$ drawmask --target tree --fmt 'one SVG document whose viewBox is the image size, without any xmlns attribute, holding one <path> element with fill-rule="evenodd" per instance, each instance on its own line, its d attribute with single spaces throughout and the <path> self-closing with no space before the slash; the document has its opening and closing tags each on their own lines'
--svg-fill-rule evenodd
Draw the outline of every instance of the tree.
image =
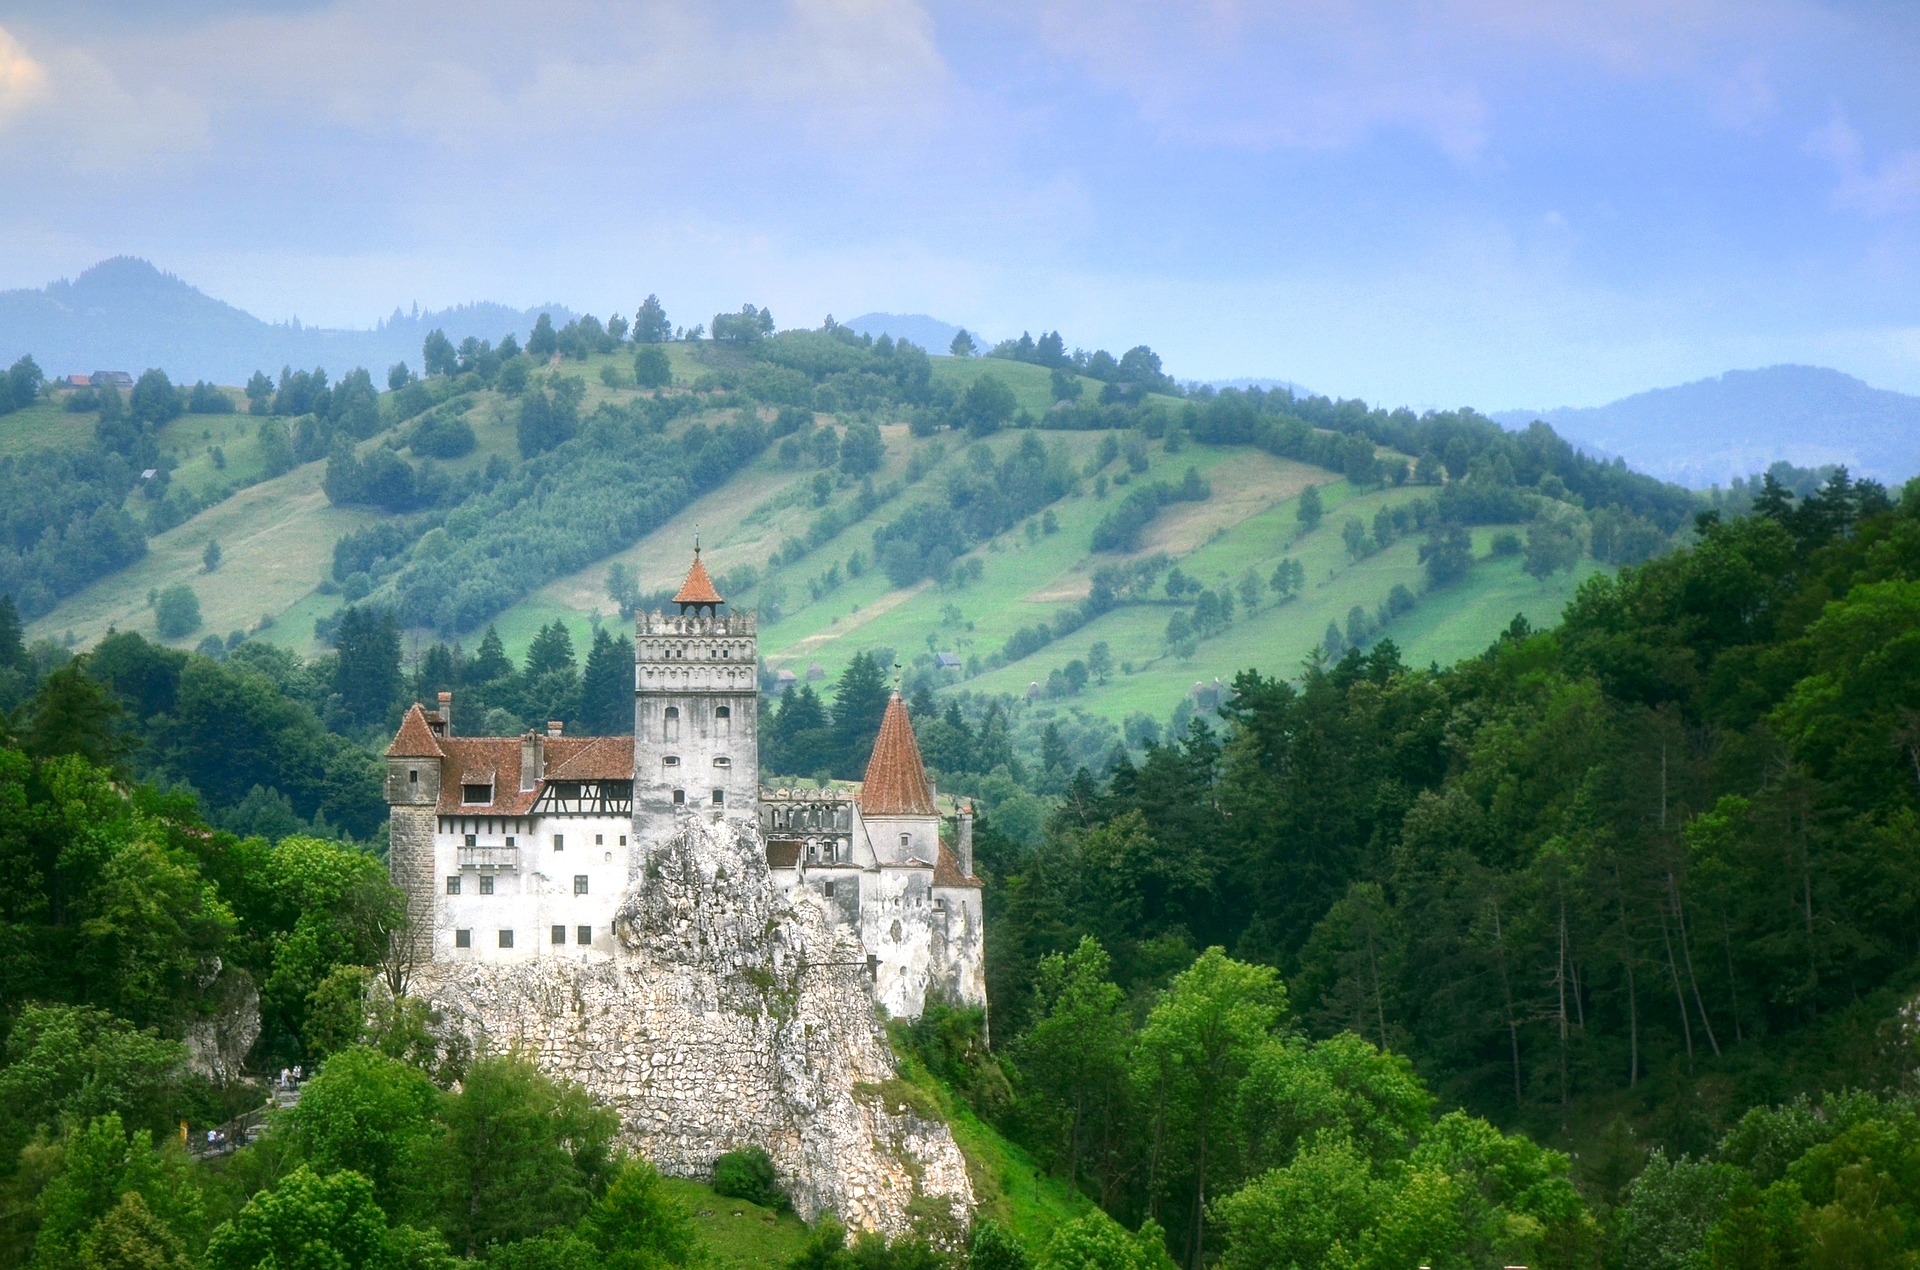
<svg viewBox="0 0 1920 1270">
<path fill-rule="evenodd" d="M 193 1270 L 194 1262 L 187 1256 L 184 1241 L 154 1214 L 138 1191 L 130 1190 L 121 1194 L 117 1203 L 90 1231 L 80 1246 L 79 1264 L 83 1270 Z"/>
<path fill-rule="evenodd" d="M 1428 541 L 1420 547 L 1419 559 L 1426 566 L 1430 583 L 1436 588 L 1448 585 L 1464 576 L 1472 566 L 1472 540 L 1465 526 L 1452 524 L 1431 532 Z"/>
<path fill-rule="evenodd" d="M 990 373 L 980 375 L 966 391 L 959 405 L 960 418 L 969 433 L 977 438 L 995 433 L 1011 419 L 1017 407 L 1017 401 L 1012 390 L 996 376 Z"/>
<path fill-rule="evenodd" d="M 25 409 L 40 398 L 44 381 L 43 373 L 31 355 L 23 355 L 12 364 L 5 376 L 6 395 L 11 398 L 10 409 Z"/>
<path fill-rule="evenodd" d="M 423 342 L 422 355 L 425 374 L 431 377 L 436 375 L 449 376 L 458 371 L 458 356 L 454 346 L 443 330 L 437 328 L 428 334 Z"/>
<path fill-rule="evenodd" d="M 403 1266 L 452 1268 L 445 1251 L 404 1228 L 390 1229 L 385 1214 L 374 1200 L 372 1184 L 364 1176 L 347 1170 L 322 1177 L 303 1164 L 272 1189 L 256 1193 L 234 1218 L 220 1225 L 209 1242 L 205 1257 L 212 1270 L 257 1270 L 264 1265 L 289 1270 L 384 1270 Z"/>
<path fill-rule="evenodd" d="M 158 597 L 155 609 L 156 629 L 162 638 L 169 639 L 183 638 L 199 628 L 202 620 L 197 596 L 190 586 L 182 583 L 166 588 Z"/>
<path fill-rule="evenodd" d="M 390 390 L 397 392 L 413 382 L 413 376 L 405 360 L 394 363 L 389 369 L 387 380 Z"/>
<path fill-rule="evenodd" d="M 950 355 L 956 358 L 969 358 L 975 356 L 977 352 L 976 343 L 972 336 L 964 327 L 957 331 L 950 344 Z"/>
<path fill-rule="evenodd" d="M 371 610 L 349 605 L 343 612 L 332 641 L 338 653 L 333 684 L 349 719 L 356 725 L 365 726 L 383 721 L 402 691 L 398 626 L 390 609 Z"/>
<path fill-rule="evenodd" d="M 590 1207 L 591 1197 L 612 1170 L 612 1144 L 619 1123 L 613 1111 L 597 1106 L 582 1087 L 554 1082 L 523 1059 L 488 1056 L 471 1064 L 459 1093 L 445 1100 L 442 1118 L 445 1133 L 418 1152 L 419 1167 L 412 1174 L 453 1245 L 471 1258 L 483 1247 L 538 1235 L 554 1226 L 578 1221 Z"/>
<path fill-rule="evenodd" d="M 663 1177 L 649 1162 L 632 1159 L 623 1165 L 584 1221 L 583 1228 L 605 1259 L 600 1263 L 612 1270 L 656 1270 L 663 1266 L 685 1266 L 695 1263 L 700 1249 L 699 1239 L 689 1211 L 666 1191 Z"/>
<path fill-rule="evenodd" d="M 633 685 L 634 649 L 631 639 L 624 635 L 614 638 L 604 628 L 596 630 L 582 677 L 582 707 L 580 721 L 583 730 L 592 735 L 623 735 L 632 732 L 634 720 Z"/>
<path fill-rule="evenodd" d="M 1373 546 L 1361 521 L 1355 517 L 1349 517 L 1343 525 L 1342 536 L 1349 558 L 1357 561 L 1369 554 Z"/>
<path fill-rule="evenodd" d="M 495 627 L 490 623 L 483 634 L 482 641 L 467 669 L 466 681 L 475 684 L 490 684 L 504 679 L 513 673 L 513 667 L 505 653 L 503 643 Z"/>
<path fill-rule="evenodd" d="M 21 745 L 27 753 L 44 760 L 63 755 L 76 755 L 95 767 L 114 769 L 134 746 L 119 727 L 124 711 L 119 701 L 108 689 L 86 674 L 86 658 L 78 658 L 50 672 L 26 705 L 21 728 Z"/>
<path fill-rule="evenodd" d="M 670 341 L 672 337 L 672 326 L 657 295 L 649 294 L 638 309 L 634 318 L 632 337 L 636 344 L 656 344 Z"/>
<path fill-rule="evenodd" d="M 1310 532 L 1317 527 L 1324 515 L 1324 506 L 1317 486 L 1309 485 L 1301 494 L 1296 511 L 1296 518 L 1303 532 Z"/>
<path fill-rule="evenodd" d="M 1032 1115 L 1047 1126 L 1046 1137 L 1056 1165 L 1063 1167 L 1070 1186 L 1078 1186 L 1085 1149 L 1112 1151 L 1117 1147 L 1124 1107 L 1124 1081 L 1132 1036 L 1123 993 L 1111 980 L 1109 956 L 1094 938 L 1085 935 L 1071 955 L 1052 954 L 1041 961 L 1034 978 L 1034 1025 L 1016 1042 L 1015 1054 Z"/>
<path fill-rule="evenodd" d="M 844 779 L 857 779 L 864 770 L 890 696 L 883 668 L 871 653 L 862 651 L 853 657 L 836 685 L 830 734 L 834 771 Z"/>
<path fill-rule="evenodd" d="M 751 303 L 743 305 L 737 314 L 715 314 L 712 325 L 712 337 L 715 341 L 739 344 L 751 344 L 774 332 L 774 323 L 769 311 L 764 308 L 756 309 Z"/>
<path fill-rule="evenodd" d="M 656 389 L 670 386 L 672 382 L 672 369 L 666 350 L 653 342 L 645 342 L 635 354 L 633 367 L 636 386 Z"/>
<path fill-rule="evenodd" d="M 1216 946 L 1176 977 L 1141 1029 L 1136 1053 L 1134 1084 L 1152 1110 L 1156 1125 L 1147 1163 L 1152 1187 L 1166 1185 L 1175 1157 L 1192 1161 L 1192 1263 L 1203 1264 L 1211 1150 L 1231 1117 L 1231 1093 L 1254 1055 L 1287 1012 L 1287 993 L 1273 968 L 1234 961 Z"/>
<path fill-rule="evenodd" d="M 1572 570 L 1577 564 L 1584 549 L 1583 526 L 1579 513 L 1563 504 L 1547 504 L 1528 526 L 1524 566 L 1527 573 L 1543 581 L 1555 572 Z"/>
<path fill-rule="evenodd" d="M 877 425 L 870 421 L 859 421 L 848 425 L 841 439 L 839 461 L 840 467 L 849 476 L 858 478 L 878 471 L 884 458 L 885 444 Z"/>
<path fill-rule="evenodd" d="M 1107 641 L 1102 640 L 1094 643 L 1088 650 L 1086 665 L 1096 682 L 1103 685 L 1108 681 L 1113 667 L 1111 648 Z"/>
<path fill-rule="evenodd" d="M 529 646 L 524 669 L 530 678 L 562 670 L 572 671 L 577 664 L 574 646 L 570 633 L 563 622 L 558 618 L 541 628 Z"/>
<path fill-rule="evenodd" d="M 254 415 L 263 415 L 268 413 L 274 392 L 274 382 L 262 372 L 255 370 L 244 387 L 244 393 L 249 403 L 249 412 Z"/>
<path fill-rule="evenodd" d="M 157 369 L 147 369 L 138 379 L 129 397 L 128 412 L 133 422 L 144 428 L 155 428 L 181 415 L 186 407 L 181 395 L 164 371 Z"/>
<path fill-rule="evenodd" d="M 538 316 L 528 339 L 526 348 L 528 355 L 542 362 L 549 360 L 558 350 L 558 337 L 549 314 L 543 311 Z"/>
<path fill-rule="evenodd" d="M 219 568 L 222 558 L 222 552 L 217 539 L 209 538 L 203 553 L 203 565 L 206 572 L 210 573 Z"/>
<path fill-rule="evenodd" d="M 522 396 L 516 430 L 519 449 L 523 458 L 531 459 L 569 440 L 575 435 L 578 419 L 578 407 L 585 389 L 579 380 L 571 377 L 553 379 L 551 393 L 539 387 L 532 388 Z"/>
<path fill-rule="evenodd" d="M 162 1039 L 154 1029 L 140 1030 L 102 1010 L 84 1006 L 28 1004 L 20 1008 L 18 1019 L 6 1040 L 6 1066 L 0 1069 L 0 1103 L 11 1110 L 0 1122 L 0 1147 L 14 1160 L 36 1130 L 111 1121 L 117 1138 L 123 1122 L 141 1131 L 168 1131 L 179 1097 L 187 1050 L 181 1042 Z"/>
<path fill-rule="evenodd" d="M 295 1155 L 323 1175 L 350 1169 L 371 1181 L 375 1201 L 386 1211 L 398 1212 L 407 1185 L 408 1157 L 434 1129 L 433 1119 L 440 1095 L 426 1075 L 413 1066 L 358 1045 L 329 1056 L 322 1072 L 303 1087 L 299 1103 L 288 1112 L 288 1128 Z"/>
</svg>

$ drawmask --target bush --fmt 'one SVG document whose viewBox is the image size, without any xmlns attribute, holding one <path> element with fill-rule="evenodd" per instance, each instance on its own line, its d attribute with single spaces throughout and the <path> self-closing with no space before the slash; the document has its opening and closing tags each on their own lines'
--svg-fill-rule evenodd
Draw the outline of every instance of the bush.
<svg viewBox="0 0 1920 1270">
<path fill-rule="evenodd" d="M 786 1198 L 779 1188 L 773 1162 L 765 1150 L 756 1145 L 724 1153 L 716 1160 L 713 1168 L 712 1187 L 718 1194 L 741 1199 L 769 1208 L 779 1208 L 785 1206 Z"/>
<path fill-rule="evenodd" d="M 174 639 L 184 637 L 200 627 L 202 621 L 197 596 L 191 588 L 184 584 L 177 584 L 161 593 L 156 602 L 156 629 L 163 638 Z"/>
<path fill-rule="evenodd" d="M 464 418 L 446 417 L 431 414 L 415 428 L 409 440 L 409 446 L 415 454 L 442 459 L 458 458 L 472 452 L 476 447 L 477 441 L 474 431 Z"/>
</svg>

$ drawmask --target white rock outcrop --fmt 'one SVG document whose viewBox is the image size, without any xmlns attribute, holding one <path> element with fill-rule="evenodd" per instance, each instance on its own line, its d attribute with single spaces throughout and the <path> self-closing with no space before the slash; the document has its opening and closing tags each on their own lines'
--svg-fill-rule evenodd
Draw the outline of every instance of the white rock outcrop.
<svg viewBox="0 0 1920 1270">
<path fill-rule="evenodd" d="M 811 898 L 776 895 L 758 835 L 726 822 L 706 822 L 688 815 L 668 838 L 646 852 L 616 916 L 617 953 L 611 961 L 549 960 L 502 964 L 433 964 L 422 971 L 412 988 L 481 1051 L 520 1050 L 549 1073 L 576 1081 L 618 1112 L 626 1141 L 668 1174 L 704 1178 L 720 1153 L 751 1144 L 767 1150 L 797 1211 L 809 1219 L 830 1210 L 852 1227 L 900 1235 L 928 1205 L 966 1223 L 974 1201 L 963 1158 L 944 1122 L 918 1114 L 902 1086 L 867 983 L 864 954 L 851 932 L 838 930 Z"/>
</svg>

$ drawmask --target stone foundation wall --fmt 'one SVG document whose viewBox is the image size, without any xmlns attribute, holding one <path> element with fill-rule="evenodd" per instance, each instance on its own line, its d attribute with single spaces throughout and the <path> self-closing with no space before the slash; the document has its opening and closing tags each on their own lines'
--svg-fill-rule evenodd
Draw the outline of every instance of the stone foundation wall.
<svg viewBox="0 0 1920 1270">
<path fill-rule="evenodd" d="M 417 977 L 414 988 L 481 1049 L 519 1049 L 551 1073 L 578 1081 L 620 1114 L 625 1140 L 669 1174 L 704 1178 L 720 1153 L 755 1144 L 768 1151 L 797 1210 L 809 1219 L 830 1210 L 854 1228 L 904 1233 L 915 1200 L 933 1200 L 964 1224 L 974 1203 L 964 1161 L 945 1124 L 918 1115 L 896 1086 L 893 1060 L 865 978 L 864 952 L 850 932 L 838 931 L 813 896 L 775 894 L 759 836 L 729 822 L 705 822 L 688 817 L 667 840 L 642 851 L 639 874 L 615 917 L 616 951 L 611 962 L 432 965 Z"/>
</svg>

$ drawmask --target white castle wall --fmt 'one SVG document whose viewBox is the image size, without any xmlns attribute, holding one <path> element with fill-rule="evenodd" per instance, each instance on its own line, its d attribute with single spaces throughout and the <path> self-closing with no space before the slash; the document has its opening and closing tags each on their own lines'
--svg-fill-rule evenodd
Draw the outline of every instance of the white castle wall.
<svg viewBox="0 0 1920 1270">
<path fill-rule="evenodd" d="M 611 956 L 613 949 L 612 920 L 634 872 L 630 821 L 626 816 L 505 818 L 440 815 L 434 838 L 436 909 L 433 930 L 433 955 L 437 960 L 518 962 L 553 957 Z M 582 946 L 577 937 L 580 926 L 589 927 L 590 942 Z M 554 944 L 552 926 L 564 927 L 565 942 Z M 512 931 L 512 947 L 501 946 L 500 931 Z M 469 946 L 459 947 L 459 931 L 469 932 Z M 584 895 L 577 890 L 579 877 L 587 879 Z"/>
</svg>

